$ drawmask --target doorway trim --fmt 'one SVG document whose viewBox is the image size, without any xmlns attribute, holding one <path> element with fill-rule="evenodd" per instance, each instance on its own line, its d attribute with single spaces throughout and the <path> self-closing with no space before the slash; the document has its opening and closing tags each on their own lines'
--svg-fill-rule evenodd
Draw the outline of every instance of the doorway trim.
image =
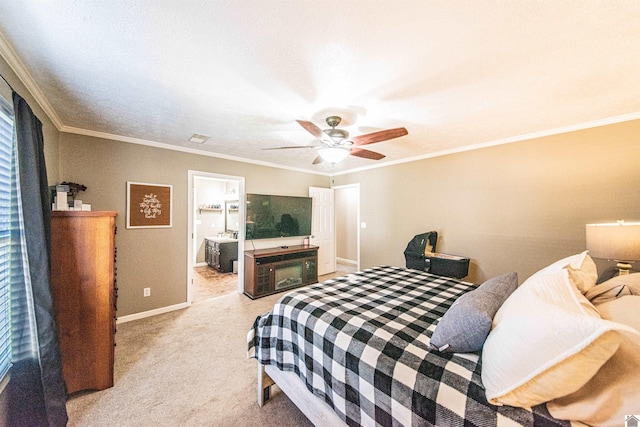
<svg viewBox="0 0 640 427">
<path fill-rule="evenodd" d="M 193 299 L 193 270 L 195 266 L 195 254 L 196 252 L 194 235 L 195 233 L 195 214 L 196 210 L 194 193 L 195 189 L 195 178 L 198 177 L 232 181 L 236 181 L 238 185 L 239 215 L 238 248 L 238 293 L 243 293 L 244 273 L 244 245 L 246 224 L 245 211 L 246 204 L 245 181 L 245 177 L 191 170 L 188 170 L 188 223 L 187 244 L 188 248 L 187 255 L 187 304 L 191 306 Z"/>
</svg>

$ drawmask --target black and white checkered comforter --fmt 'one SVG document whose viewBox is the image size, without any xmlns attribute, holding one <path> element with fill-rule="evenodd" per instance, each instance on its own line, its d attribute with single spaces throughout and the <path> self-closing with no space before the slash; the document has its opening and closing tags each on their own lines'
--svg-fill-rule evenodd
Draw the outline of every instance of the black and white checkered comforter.
<svg viewBox="0 0 640 427">
<path fill-rule="evenodd" d="M 249 357 L 256 357 L 261 364 L 275 365 L 282 370 L 295 372 L 305 383 L 308 389 L 325 401 L 348 425 L 417 426 L 568 426 L 568 423 L 553 419 L 542 404 L 531 411 L 507 406 L 497 407 L 487 403 L 481 380 L 480 354 L 445 354 L 429 350 L 429 340 L 439 319 L 459 296 L 474 288 L 457 280 L 397 267 L 381 266 L 293 291 L 283 296 L 274 306 L 272 311 L 257 318 L 248 335 Z"/>
</svg>

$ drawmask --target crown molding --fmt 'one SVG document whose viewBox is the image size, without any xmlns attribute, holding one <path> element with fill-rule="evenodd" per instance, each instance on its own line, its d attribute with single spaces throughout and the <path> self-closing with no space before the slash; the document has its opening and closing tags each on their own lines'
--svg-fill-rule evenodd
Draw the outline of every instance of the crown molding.
<svg viewBox="0 0 640 427">
<path fill-rule="evenodd" d="M 536 132 L 475 144 L 457 148 L 445 150 L 383 163 L 339 172 L 332 174 L 335 176 L 348 174 L 383 167 L 412 162 L 437 157 L 481 149 L 501 145 L 529 140 L 572 132 L 630 121 L 640 119 L 640 112 L 626 114 L 557 128 Z"/>
<path fill-rule="evenodd" d="M 70 133 L 137 144 L 217 158 L 298 172 L 327 176 L 338 176 L 406 163 L 496 146 L 578 131 L 593 128 L 640 119 L 640 111 L 628 114 L 616 116 L 562 127 L 479 143 L 457 148 L 439 151 L 422 155 L 382 163 L 378 163 L 363 167 L 349 169 L 342 171 L 320 172 L 302 168 L 294 168 L 267 162 L 209 152 L 192 148 L 179 146 L 147 140 L 64 126 L 59 131 Z"/>
<path fill-rule="evenodd" d="M 60 118 L 41 90 L 16 53 L 2 33 L 0 33 L 0 55 L 6 62 L 33 97 L 58 130 L 61 131 L 64 126 Z"/>
<path fill-rule="evenodd" d="M 199 155 L 252 164 L 262 166 L 275 168 L 324 176 L 330 176 L 331 174 L 324 172 L 314 171 L 302 168 L 295 168 L 272 163 L 211 152 L 203 150 L 175 145 L 137 138 L 129 137 L 67 126 L 62 126 L 61 132 L 117 141 L 141 145 Z"/>
</svg>

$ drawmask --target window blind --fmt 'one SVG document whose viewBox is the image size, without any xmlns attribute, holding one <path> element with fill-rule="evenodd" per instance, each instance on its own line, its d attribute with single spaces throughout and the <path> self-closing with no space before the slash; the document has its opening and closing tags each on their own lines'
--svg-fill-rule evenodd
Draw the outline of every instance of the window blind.
<svg viewBox="0 0 640 427">
<path fill-rule="evenodd" d="M 0 380 L 5 376 L 10 366 L 11 360 L 11 295 L 10 288 L 11 266 L 10 262 L 11 256 L 10 226 L 11 222 L 10 210 L 11 198 L 11 169 L 13 138 L 13 112 L 11 106 L 4 98 L 0 97 Z"/>
</svg>

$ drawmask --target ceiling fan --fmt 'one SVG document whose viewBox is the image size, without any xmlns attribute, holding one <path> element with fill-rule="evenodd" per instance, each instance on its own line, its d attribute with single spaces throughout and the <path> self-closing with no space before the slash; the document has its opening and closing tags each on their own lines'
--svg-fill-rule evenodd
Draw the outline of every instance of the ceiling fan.
<svg viewBox="0 0 640 427">
<path fill-rule="evenodd" d="M 379 160 L 385 157 L 384 155 L 376 152 L 358 147 L 365 145 L 388 140 L 402 136 L 407 135 L 408 131 L 403 127 L 379 131 L 349 138 L 349 132 L 345 130 L 337 128 L 343 118 L 333 115 L 326 118 L 326 123 L 331 128 L 322 130 L 312 122 L 301 120 L 296 120 L 301 126 L 324 144 L 322 145 L 288 146 L 284 147 L 266 148 L 263 150 L 269 150 L 299 148 L 313 148 L 318 150 L 318 155 L 312 164 L 316 164 L 326 161 L 332 164 L 338 163 L 343 160 L 349 155 L 375 160 Z"/>
</svg>

